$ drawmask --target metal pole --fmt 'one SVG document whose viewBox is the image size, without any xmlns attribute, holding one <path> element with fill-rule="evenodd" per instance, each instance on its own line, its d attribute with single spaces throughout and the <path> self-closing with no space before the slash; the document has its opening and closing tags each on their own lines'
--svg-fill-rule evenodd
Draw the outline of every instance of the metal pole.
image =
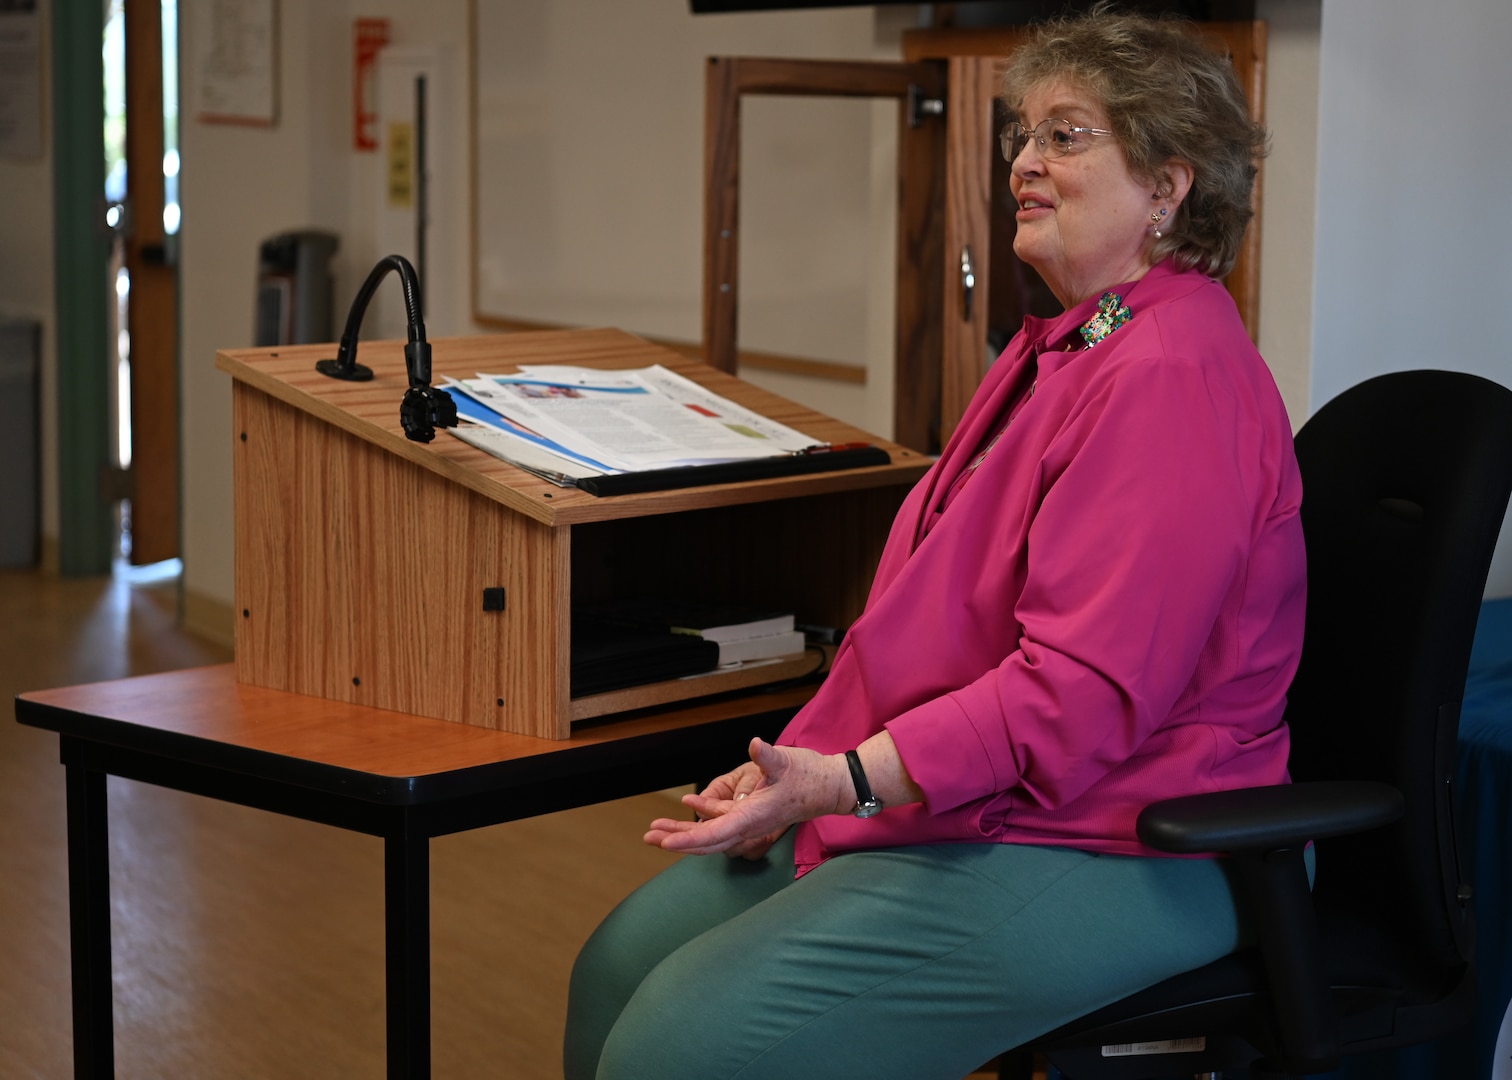
<svg viewBox="0 0 1512 1080">
<path fill-rule="evenodd" d="M 415 78 L 415 132 L 416 236 L 416 255 L 415 264 L 421 285 L 420 291 L 421 317 L 424 316 L 424 301 L 427 294 L 426 258 L 428 213 L 428 179 L 426 137 L 427 121 L 426 76 L 422 73 Z"/>
</svg>

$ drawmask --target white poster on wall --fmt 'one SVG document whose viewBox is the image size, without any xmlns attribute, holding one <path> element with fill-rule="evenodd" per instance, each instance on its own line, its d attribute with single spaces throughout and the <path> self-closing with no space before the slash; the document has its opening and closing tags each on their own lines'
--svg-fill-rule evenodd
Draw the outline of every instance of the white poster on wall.
<svg viewBox="0 0 1512 1080">
<path fill-rule="evenodd" d="M 194 72 L 198 82 L 197 119 L 206 122 L 272 125 L 277 119 L 277 0 L 212 0 L 205 8 L 205 30 L 195 38 Z"/>
</svg>

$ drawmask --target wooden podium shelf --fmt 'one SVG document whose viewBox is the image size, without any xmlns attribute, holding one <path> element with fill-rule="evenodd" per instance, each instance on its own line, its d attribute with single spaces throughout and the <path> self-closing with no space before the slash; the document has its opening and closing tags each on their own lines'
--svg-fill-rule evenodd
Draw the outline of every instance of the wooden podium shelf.
<svg viewBox="0 0 1512 1080">
<path fill-rule="evenodd" d="M 407 387 L 402 342 L 363 342 L 358 356 L 376 375 L 370 383 L 341 382 L 316 373 L 315 361 L 334 356 L 333 344 L 219 352 L 216 364 L 234 379 L 236 670 L 243 683 L 548 738 L 568 738 L 573 721 L 791 677 L 813 670 L 820 657 L 571 699 L 569 685 L 571 604 L 648 594 L 742 598 L 795 611 L 803 621 L 844 627 L 860 613 L 890 522 L 905 493 L 928 467 L 928 459 L 628 334 L 610 329 L 440 339 L 432 344 L 435 379 L 501 372 L 529 363 L 631 368 L 660 364 L 823 442 L 875 441 L 893 457 L 887 466 L 601 498 L 552 485 L 440 431 L 429 445 L 407 440 L 399 423 L 399 403 Z M 484 610 L 483 590 L 503 587 L 504 610 Z"/>
</svg>

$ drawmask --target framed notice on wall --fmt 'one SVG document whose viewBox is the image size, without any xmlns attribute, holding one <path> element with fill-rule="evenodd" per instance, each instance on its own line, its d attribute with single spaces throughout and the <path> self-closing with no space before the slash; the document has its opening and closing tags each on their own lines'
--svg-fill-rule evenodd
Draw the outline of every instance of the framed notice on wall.
<svg viewBox="0 0 1512 1080">
<path fill-rule="evenodd" d="M 197 119 L 205 122 L 274 125 L 277 113 L 277 0 L 214 0 L 200 8 L 203 24 L 193 36 L 194 51 L 192 68 L 198 83 Z"/>
</svg>

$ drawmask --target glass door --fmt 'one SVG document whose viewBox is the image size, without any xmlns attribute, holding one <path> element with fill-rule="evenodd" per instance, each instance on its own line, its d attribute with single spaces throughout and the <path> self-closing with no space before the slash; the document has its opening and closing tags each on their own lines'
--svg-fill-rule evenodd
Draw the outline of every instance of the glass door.
<svg viewBox="0 0 1512 1080">
<path fill-rule="evenodd" d="M 746 360 L 769 364 L 772 359 L 742 348 L 737 332 L 742 282 L 742 121 L 748 98 L 797 98 L 811 108 L 814 99 L 890 99 L 896 103 L 897 129 L 895 280 L 892 325 L 893 363 L 892 440 L 927 453 L 939 448 L 941 225 L 944 185 L 944 70 L 939 63 L 797 60 L 718 56 L 710 58 L 706 78 L 705 197 L 702 341 L 705 362 L 732 373 Z M 761 305 L 760 280 L 748 308 L 764 317 L 762 334 L 788 316 Z M 771 188 L 771 178 L 756 176 L 753 187 Z M 865 198 L 865 192 L 842 193 L 850 202 Z"/>
</svg>

